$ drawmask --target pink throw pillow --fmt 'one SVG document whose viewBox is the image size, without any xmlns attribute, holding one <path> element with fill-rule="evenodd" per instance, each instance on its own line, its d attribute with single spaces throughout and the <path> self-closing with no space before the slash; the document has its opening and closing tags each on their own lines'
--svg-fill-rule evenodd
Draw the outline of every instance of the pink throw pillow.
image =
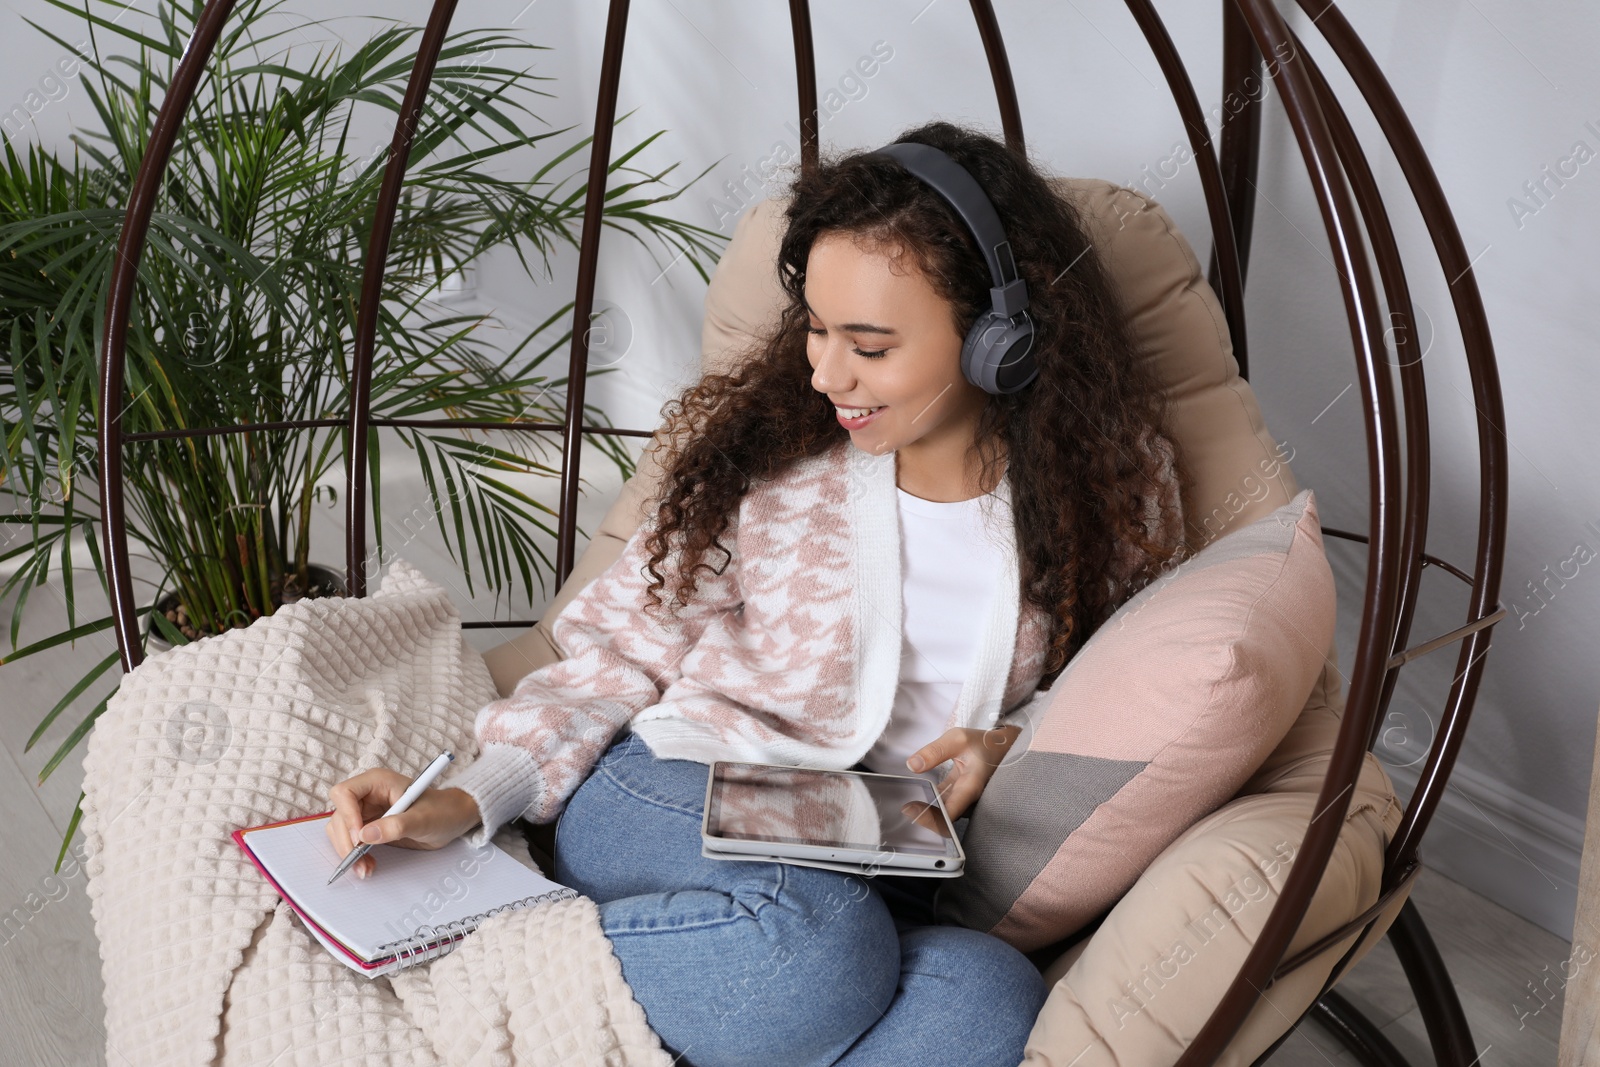
<svg viewBox="0 0 1600 1067">
<path fill-rule="evenodd" d="M 1112 906 L 1166 847 L 1190 826 L 1231 799 L 1280 742 L 1300 714 L 1321 671 L 1335 631 L 1336 595 L 1312 490 L 1306 489 L 1265 518 L 1221 537 L 1134 595 L 1091 636 L 1050 688 L 1034 697 L 1029 723 L 973 808 L 963 842 L 966 874 L 939 887 L 934 903 L 938 918 L 994 934 L 1025 952 L 1065 939 Z"/>
</svg>

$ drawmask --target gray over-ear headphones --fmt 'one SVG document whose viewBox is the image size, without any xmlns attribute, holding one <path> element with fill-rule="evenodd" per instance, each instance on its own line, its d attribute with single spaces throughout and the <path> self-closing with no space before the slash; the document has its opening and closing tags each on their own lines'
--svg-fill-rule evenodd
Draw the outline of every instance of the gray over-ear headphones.
<svg viewBox="0 0 1600 1067">
<path fill-rule="evenodd" d="M 984 255 L 994 283 L 991 291 L 992 309 L 980 315 L 965 337 L 961 357 L 962 372 L 968 381 L 991 394 L 1014 394 L 1030 384 L 1040 371 L 1034 356 L 1034 325 L 1027 313 L 1028 297 L 1025 282 L 1018 276 L 1009 241 L 994 206 L 972 174 L 940 149 L 916 142 L 893 143 L 868 154 L 892 157 L 946 200 L 968 226 Z"/>
</svg>

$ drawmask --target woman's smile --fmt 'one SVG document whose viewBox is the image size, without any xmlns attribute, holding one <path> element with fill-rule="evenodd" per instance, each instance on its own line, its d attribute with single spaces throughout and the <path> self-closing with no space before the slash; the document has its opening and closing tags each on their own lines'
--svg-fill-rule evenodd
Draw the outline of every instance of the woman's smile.
<svg viewBox="0 0 1600 1067">
<path fill-rule="evenodd" d="M 874 420 L 886 409 L 887 405 L 871 408 L 844 408 L 836 405 L 836 409 L 838 420 L 847 430 L 855 431 L 863 428 Z"/>
</svg>

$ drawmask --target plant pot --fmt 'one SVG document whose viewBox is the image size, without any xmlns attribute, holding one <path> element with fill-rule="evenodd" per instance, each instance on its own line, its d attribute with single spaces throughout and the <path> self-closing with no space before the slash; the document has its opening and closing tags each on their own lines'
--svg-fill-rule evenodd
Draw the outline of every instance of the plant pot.
<svg viewBox="0 0 1600 1067">
<path fill-rule="evenodd" d="M 310 597 L 341 596 L 347 594 L 343 572 L 328 566 L 313 563 L 308 565 L 309 590 L 300 591 L 291 587 L 288 597 L 281 596 L 281 589 L 274 588 L 275 608 Z M 173 647 L 154 625 L 153 612 L 145 620 L 146 649 L 150 651 L 161 651 Z M 175 626 L 180 624 L 169 613 L 176 613 L 180 606 L 180 594 L 175 590 L 163 595 L 157 602 L 154 611 L 165 613 Z M 210 634 L 190 639 L 202 639 Z"/>
</svg>

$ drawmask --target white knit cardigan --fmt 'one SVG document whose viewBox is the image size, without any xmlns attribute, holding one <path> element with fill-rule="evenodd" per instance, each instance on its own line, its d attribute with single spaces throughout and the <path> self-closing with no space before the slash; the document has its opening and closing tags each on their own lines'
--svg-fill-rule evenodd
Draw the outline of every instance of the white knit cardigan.
<svg viewBox="0 0 1600 1067">
<path fill-rule="evenodd" d="M 632 728 L 659 758 L 764 762 L 829 769 L 849 769 L 867 753 L 888 723 L 898 688 L 903 604 L 895 453 L 872 455 L 845 441 L 823 454 L 798 460 L 777 477 L 754 481 L 720 539 L 732 558 L 709 549 L 698 587 L 692 601 L 672 620 L 667 603 L 647 616 L 645 540 L 656 526 L 653 514 L 627 542 L 618 559 L 571 600 L 552 625 L 552 635 L 566 657 L 524 676 L 512 693 L 481 708 L 474 725 L 482 752 L 475 761 L 441 782 L 473 794 L 484 819 L 479 841 L 518 815 L 538 823 L 551 823 L 621 729 Z M 946 726 L 977 728 L 1022 721 L 1038 688 L 1051 619 L 1023 599 L 1014 547 L 981 625 L 977 654 Z M 1009 487 L 1003 478 L 987 511 L 1013 546 Z M 660 567 L 664 577 L 677 574 L 677 548 Z"/>
</svg>

